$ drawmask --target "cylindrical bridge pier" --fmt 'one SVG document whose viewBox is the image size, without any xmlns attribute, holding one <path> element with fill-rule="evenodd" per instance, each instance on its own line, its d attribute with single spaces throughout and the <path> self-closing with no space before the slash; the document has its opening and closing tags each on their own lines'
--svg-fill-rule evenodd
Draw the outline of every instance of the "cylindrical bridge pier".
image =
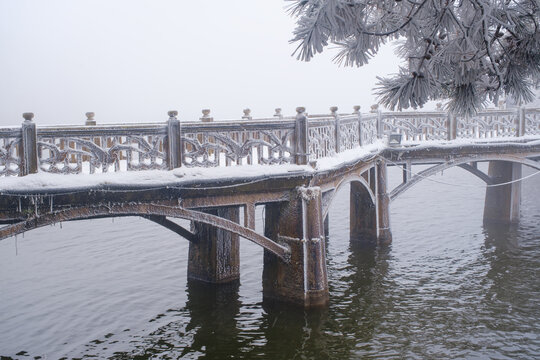
<svg viewBox="0 0 540 360">
<path fill-rule="evenodd" d="M 288 247 L 291 253 L 290 260 L 286 262 L 280 259 L 269 251 L 265 250 L 264 259 L 263 284 L 263 294 L 265 301 L 275 301 L 292 303 L 306 307 L 313 307 L 326 305 L 329 298 L 325 251 L 324 230 L 321 203 L 321 190 L 317 187 L 301 188 L 291 194 L 290 202 L 269 204 L 266 207 L 265 235 Z"/>
<path fill-rule="evenodd" d="M 486 190 L 486 194 L 484 212 L 484 222 L 490 222 L 507 224 L 519 222 L 520 212 L 521 186 L 521 181 L 516 181 L 522 177 L 522 165 L 518 163 L 503 161 L 490 161 L 489 165 L 488 174 L 492 179 L 495 186 L 488 186 Z"/>
</svg>

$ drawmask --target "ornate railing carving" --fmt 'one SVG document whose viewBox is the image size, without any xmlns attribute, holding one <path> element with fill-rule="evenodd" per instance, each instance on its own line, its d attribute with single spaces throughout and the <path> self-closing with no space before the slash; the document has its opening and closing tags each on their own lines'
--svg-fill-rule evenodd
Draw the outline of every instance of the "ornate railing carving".
<svg viewBox="0 0 540 360">
<path fill-rule="evenodd" d="M 341 117 L 339 124 L 340 146 L 340 151 L 349 150 L 359 146 L 360 142 L 359 121 L 358 116 L 353 115 L 346 118 Z"/>
<path fill-rule="evenodd" d="M 405 113 L 383 113 L 381 121 L 381 130 L 382 134 L 387 135 L 394 133 L 402 134 L 403 140 L 423 141 L 421 140 L 444 140 L 448 139 L 448 118 L 447 114 L 440 112 L 429 112 L 425 113 L 415 112 L 407 112 Z"/>
<path fill-rule="evenodd" d="M 308 142 L 309 146 L 308 148 L 310 159 L 313 160 L 325 157 L 336 155 L 335 119 L 332 117 L 322 117 L 320 118 L 310 118 L 308 124 Z"/>
<path fill-rule="evenodd" d="M 365 146 L 371 144 L 376 140 L 378 136 L 377 127 L 377 114 L 369 114 L 362 117 L 360 123 L 360 146 Z"/>
<path fill-rule="evenodd" d="M 266 165 L 297 163 L 303 164 L 359 147 L 368 145 L 393 133 L 402 134 L 404 140 L 412 141 L 495 138 L 515 137 L 525 135 L 540 135 L 540 109 L 487 110 L 470 117 L 455 117 L 442 112 L 382 112 L 375 110 L 368 114 L 360 115 L 358 106 L 353 114 L 338 114 L 337 107 L 332 107 L 330 115 L 307 115 L 304 108 L 297 108 L 297 117 L 283 117 L 278 110 L 273 118 L 253 119 L 249 109 L 245 110 L 241 121 L 213 121 L 209 110 L 204 110 L 202 120 L 189 122 L 177 120 L 177 111 L 169 111 L 169 121 L 159 124 L 117 125 L 95 126 L 94 113 L 87 113 L 88 118 L 86 126 L 36 127 L 31 113 L 24 113 L 25 120 L 21 128 L 0 128 L 0 176 L 21 176 L 38 171 L 63 174 L 160 169 L 172 169 L 180 166 L 193 167 L 209 167 L 259 164 Z"/>
<path fill-rule="evenodd" d="M 182 164 L 189 167 L 206 167 L 254 164 L 281 164 L 293 162 L 294 132 L 294 120 L 282 120 L 278 123 L 274 122 L 264 121 L 242 121 L 236 124 L 229 124 L 217 122 L 203 125 L 190 123 L 183 127 L 183 157 Z"/>
<path fill-rule="evenodd" d="M 45 172 L 71 174 L 85 172 L 93 173 L 98 172 L 161 169 L 167 169 L 165 144 L 167 136 L 166 128 L 162 126 L 149 126 L 129 127 L 112 125 L 105 127 L 92 127 L 52 128 L 38 129 L 38 155 L 40 170 Z"/>
<path fill-rule="evenodd" d="M 0 130 L 0 176 L 19 176 L 21 173 L 21 154 L 20 156 L 21 148 L 20 149 L 21 142 L 21 129 L 19 128 L 11 129 L 5 128 Z"/>
<path fill-rule="evenodd" d="M 457 118 L 457 138 L 491 138 L 500 137 L 517 136 L 518 122 L 518 114 L 515 112 L 507 110 L 492 110 L 478 113 L 478 114 L 472 117 L 461 117 Z"/>
<path fill-rule="evenodd" d="M 524 114 L 524 122 L 525 132 L 524 130 L 525 135 L 540 135 L 540 109 L 527 109 Z"/>
</svg>

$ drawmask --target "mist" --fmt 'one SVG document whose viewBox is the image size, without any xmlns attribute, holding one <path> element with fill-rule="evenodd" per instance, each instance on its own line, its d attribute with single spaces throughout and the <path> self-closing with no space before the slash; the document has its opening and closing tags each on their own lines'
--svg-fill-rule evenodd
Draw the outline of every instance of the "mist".
<svg viewBox="0 0 540 360">
<path fill-rule="evenodd" d="M 70 0 L 0 0 L 0 126 L 17 125 L 22 121 L 22 112 L 34 112 L 36 124 L 84 124 L 86 111 L 95 111 L 97 123 L 152 122 L 166 121 L 168 110 L 179 110 L 179 119 L 187 121 L 198 120 L 202 108 L 210 108 L 215 119 L 241 118 L 243 108 L 251 108 L 253 117 L 272 116 L 276 107 L 281 107 L 285 115 L 292 115 L 296 106 L 306 106 L 308 113 L 328 113 L 329 106 L 338 106 L 341 112 L 352 112 L 352 105 L 361 105 L 364 112 L 377 100 L 371 93 L 377 77 L 398 71 L 399 64 L 390 47 L 383 47 L 373 62 L 361 68 L 340 67 L 332 61 L 336 49 L 328 49 L 310 62 L 300 62 L 292 55 L 297 45 L 290 43 L 295 21 L 287 14 L 285 1 L 258 0 L 209 1 L 137 0 Z"/>
</svg>

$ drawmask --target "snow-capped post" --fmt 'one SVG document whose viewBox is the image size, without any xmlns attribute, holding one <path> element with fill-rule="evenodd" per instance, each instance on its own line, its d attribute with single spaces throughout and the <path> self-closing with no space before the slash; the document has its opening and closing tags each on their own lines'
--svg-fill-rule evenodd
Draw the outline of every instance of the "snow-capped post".
<svg viewBox="0 0 540 360">
<path fill-rule="evenodd" d="M 33 121 L 34 115 L 33 113 L 23 113 L 24 122 L 22 124 L 22 141 L 21 145 L 22 155 L 21 161 L 22 163 L 20 175 L 22 176 L 38 172 L 38 161 L 37 138 L 37 134 L 36 125 Z"/>
<path fill-rule="evenodd" d="M 203 109 L 202 112 L 203 116 L 199 119 L 203 122 L 213 122 L 213 117 L 211 117 L 209 116 L 210 112 L 210 109 Z"/>
<path fill-rule="evenodd" d="M 247 108 L 243 110 L 244 115 L 242 117 L 243 120 L 252 120 L 251 111 L 249 108 Z"/>
<path fill-rule="evenodd" d="M 356 105 L 354 106 L 353 107 L 353 114 L 356 114 L 358 118 L 358 137 L 359 145 L 362 146 L 362 128 L 361 124 L 362 120 L 362 117 L 360 112 L 361 106 L 357 105 Z"/>
<path fill-rule="evenodd" d="M 447 138 L 448 140 L 452 140 L 456 139 L 457 133 L 457 120 L 456 115 L 449 111 L 447 115 Z"/>
<path fill-rule="evenodd" d="M 339 116 L 337 112 L 338 108 L 337 106 L 334 106 L 330 107 L 331 114 L 334 118 L 334 123 L 335 127 L 334 131 L 335 135 L 335 150 L 336 154 L 340 152 L 341 147 L 340 130 L 340 120 Z"/>
<path fill-rule="evenodd" d="M 516 126 L 516 136 L 524 136 L 525 134 L 525 111 L 526 109 L 522 107 L 518 107 L 517 109 L 518 113 L 516 119 L 517 123 Z"/>
<path fill-rule="evenodd" d="M 167 122 L 167 140 L 168 146 L 167 151 L 168 169 L 170 170 L 181 167 L 182 163 L 182 154 L 181 133 L 181 129 L 180 122 L 177 118 L 178 114 L 178 111 L 172 110 L 168 112 L 169 118 Z"/>
<path fill-rule="evenodd" d="M 85 115 L 87 118 L 85 122 L 85 125 L 88 126 L 95 126 L 96 124 L 96 122 L 94 118 L 95 117 L 95 113 L 93 112 L 86 112 Z"/>
<path fill-rule="evenodd" d="M 298 165 L 306 165 L 308 162 L 308 122 L 307 117 L 305 114 L 305 107 L 296 107 L 296 113 L 297 111 L 295 126 L 295 163 Z"/>
<path fill-rule="evenodd" d="M 378 138 L 382 138 L 383 136 L 383 129 L 382 114 L 380 110 L 379 109 L 379 105 L 377 104 L 373 104 L 371 107 L 371 113 L 376 113 L 377 115 L 377 136 Z"/>
<path fill-rule="evenodd" d="M 273 116 L 279 119 L 282 119 L 283 117 L 282 113 L 282 109 L 280 108 L 276 108 L 275 110 L 275 114 Z"/>
</svg>

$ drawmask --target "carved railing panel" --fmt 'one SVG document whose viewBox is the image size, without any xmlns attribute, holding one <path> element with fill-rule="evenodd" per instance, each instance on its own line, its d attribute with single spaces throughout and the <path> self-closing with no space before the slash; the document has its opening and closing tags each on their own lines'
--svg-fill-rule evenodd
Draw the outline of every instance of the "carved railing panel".
<svg viewBox="0 0 540 360">
<path fill-rule="evenodd" d="M 503 110 L 493 110 L 489 111 L 481 112 L 474 116 L 470 117 L 457 117 L 457 138 L 485 138 L 508 137 L 513 137 L 517 136 L 517 122 L 518 116 L 515 111 Z"/>
<path fill-rule="evenodd" d="M 368 145 L 374 143 L 378 136 L 377 129 L 377 115 L 372 114 L 362 117 L 360 124 L 360 135 L 361 137 L 360 142 L 361 146 Z"/>
<path fill-rule="evenodd" d="M 308 138 L 309 146 L 308 150 L 310 155 L 310 159 L 314 160 L 325 157 L 336 155 L 335 121 L 333 117 L 329 119 L 315 119 L 317 120 L 310 119 L 308 127 Z"/>
<path fill-rule="evenodd" d="M 348 118 L 341 118 L 339 127 L 340 141 L 340 151 L 344 151 L 358 147 L 360 143 L 359 135 L 359 123 L 358 116 L 352 116 Z"/>
<path fill-rule="evenodd" d="M 237 124 L 221 124 L 217 122 L 209 124 L 187 124 L 183 129 L 182 139 L 183 147 L 183 159 L 182 164 L 189 167 L 207 167 L 255 164 L 284 164 L 293 162 L 294 134 L 294 121 L 270 122 L 264 122 L 244 121 Z"/>
<path fill-rule="evenodd" d="M 477 138 L 478 131 L 476 121 L 475 123 L 475 118 L 461 117 L 456 117 L 456 137 L 462 139 L 470 139 Z"/>
<path fill-rule="evenodd" d="M 525 112 L 524 120 L 525 124 L 525 135 L 540 135 L 540 109 L 527 109 Z"/>
<path fill-rule="evenodd" d="M 410 113 L 382 113 L 381 119 L 382 123 L 381 129 L 383 135 L 388 135 L 392 133 L 397 133 L 401 134 L 404 140 L 413 140 L 417 141 L 428 140 L 446 140 L 448 137 L 448 118 L 446 114 L 441 112 L 425 113 Z"/>
<path fill-rule="evenodd" d="M 38 154 L 40 170 L 45 172 L 71 174 L 76 173 L 90 173 L 99 172 L 162 169 L 167 169 L 166 140 L 166 128 L 162 126 L 140 127 L 111 126 L 98 128 L 94 127 L 85 127 L 57 130 L 50 128 L 38 130 Z"/>
<path fill-rule="evenodd" d="M 16 129 L 0 129 L 0 176 L 19 176 L 21 173 L 21 159 L 22 157 L 20 153 L 21 135 L 21 128 Z"/>
</svg>

